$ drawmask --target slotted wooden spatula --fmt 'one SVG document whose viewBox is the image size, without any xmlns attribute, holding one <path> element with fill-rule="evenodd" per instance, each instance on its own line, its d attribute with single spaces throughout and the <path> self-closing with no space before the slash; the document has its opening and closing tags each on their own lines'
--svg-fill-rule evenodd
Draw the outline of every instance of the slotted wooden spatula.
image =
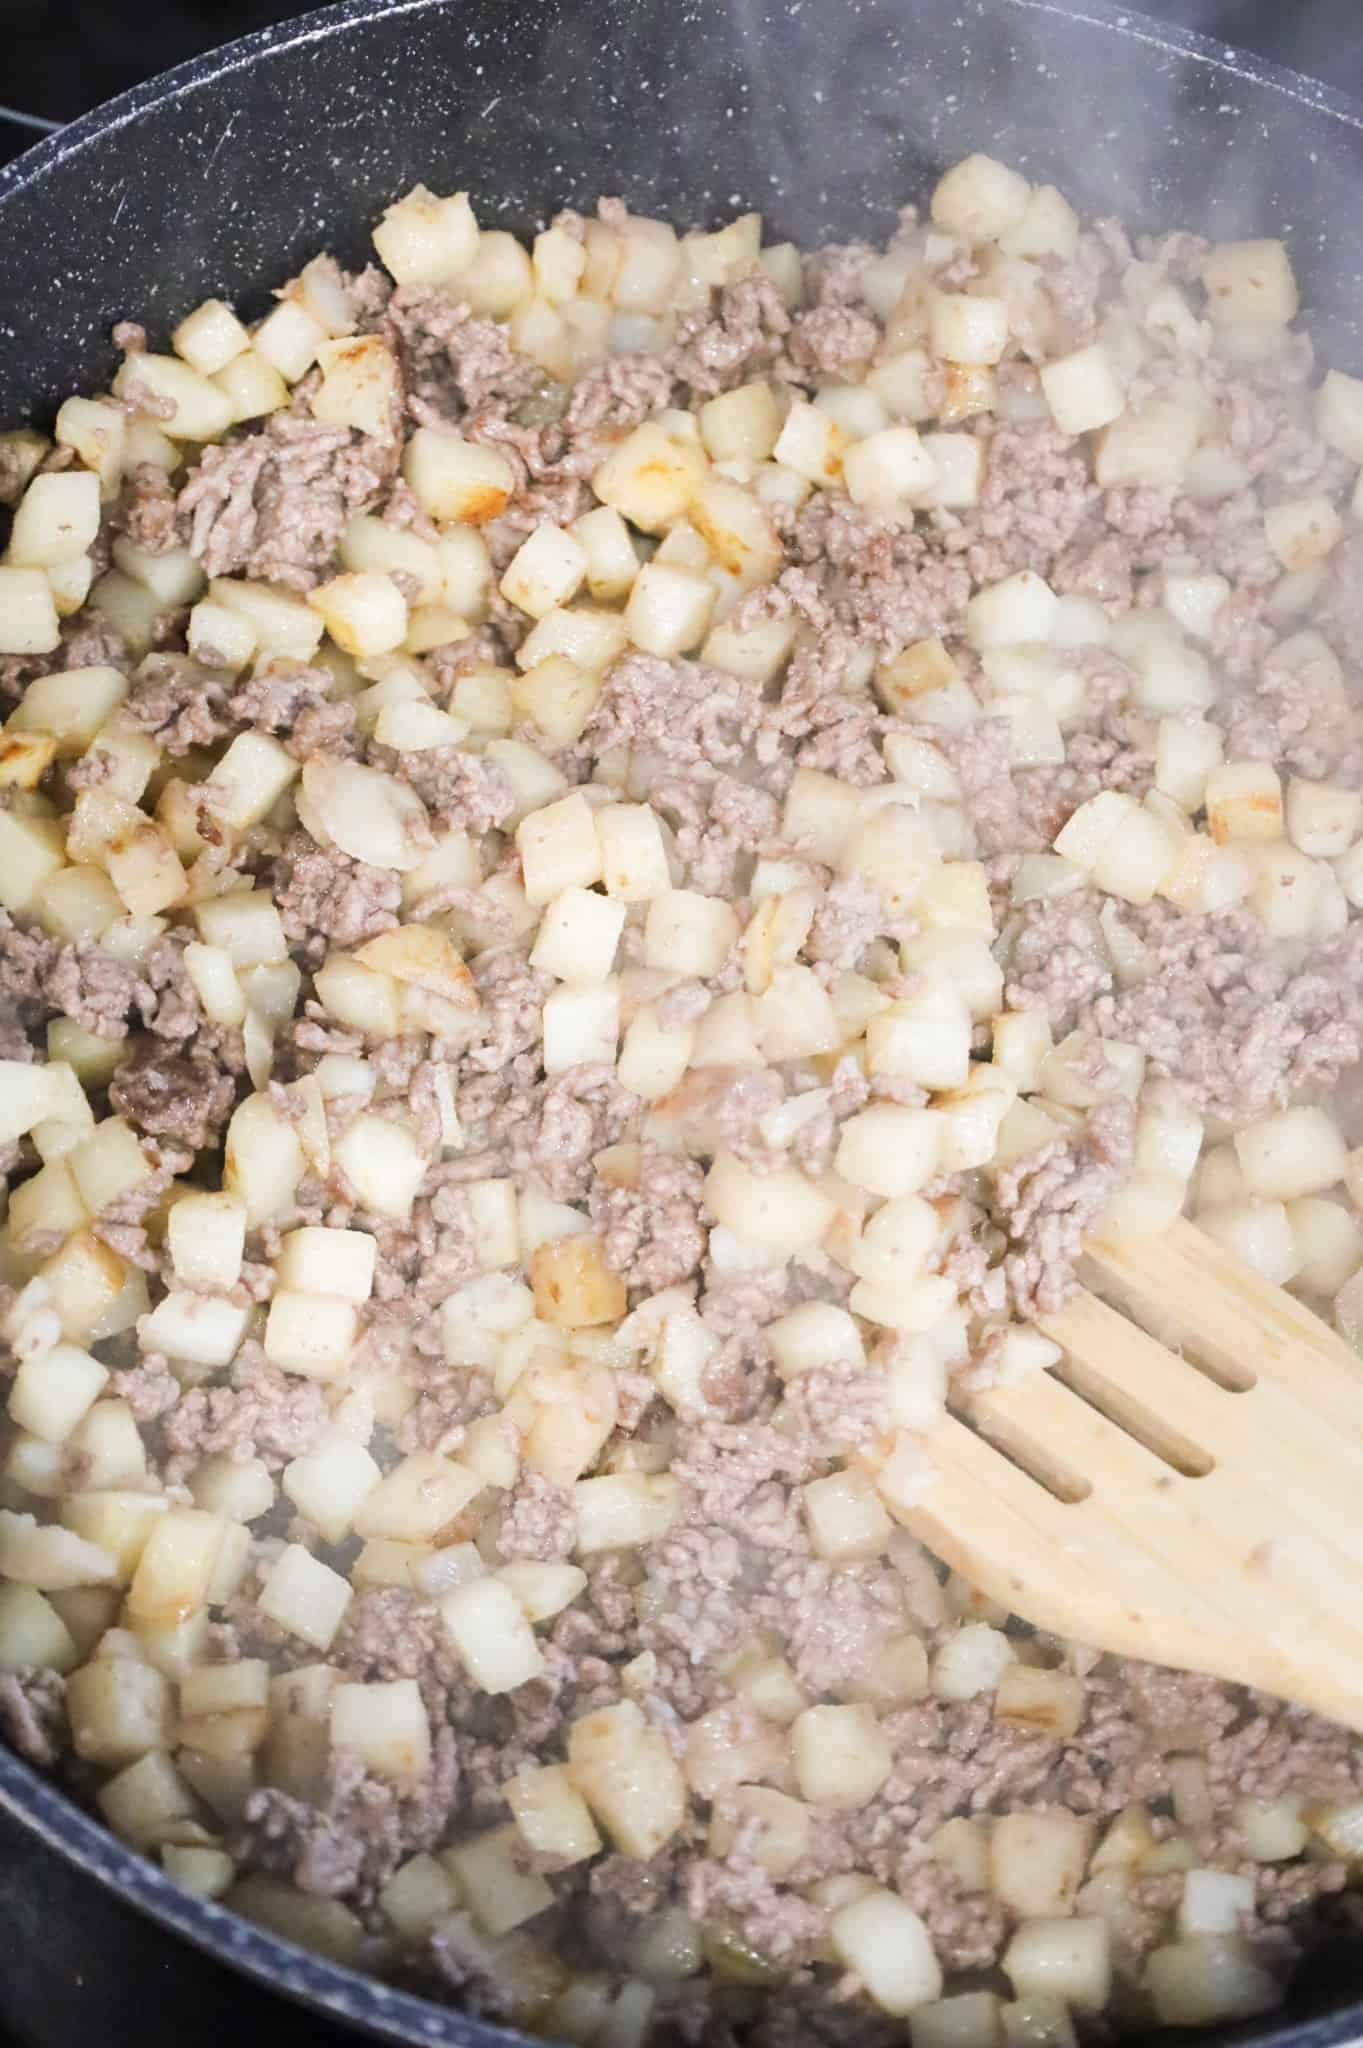
<svg viewBox="0 0 1363 2048">
<path fill-rule="evenodd" d="M 1184 1221 L 1159 1238 L 1090 1247 L 1080 1271 L 1089 1289 L 1041 1326 L 1065 1353 L 1053 1369 L 980 1394 L 936 1425 L 927 1443 L 941 1476 L 903 1519 L 922 1541 L 993 1598 L 1034 1625 L 1105 1650 L 1250 1684 L 1363 1730 L 1363 1360 L 1304 1306 Z"/>
</svg>

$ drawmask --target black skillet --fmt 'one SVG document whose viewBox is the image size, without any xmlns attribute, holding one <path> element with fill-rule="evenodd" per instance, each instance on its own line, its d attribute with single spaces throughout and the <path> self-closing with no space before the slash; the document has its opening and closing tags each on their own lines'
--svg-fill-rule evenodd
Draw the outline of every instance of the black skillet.
<svg viewBox="0 0 1363 2048">
<path fill-rule="evenodd" d="M 0 173 L 0 422 L 48 416 L 64 395 L 105 381 L 115 364 L 108 331 L 118 317 L 142 318 L 156 336 L 204 295 L 223 294 L 251 312 L 320 245 L 362 260 L 368 221 L 418 177 L 441 189 L 472 188 L 482 221 L 528 228 L 553 207 L 619 191 L 636 210 L 709 223 L 758 206 L 775 233 L 807 242 L 882 232 L 947 162 L 980 147 L 1062 185 L 1084 212 L 1111 212 L 1136 229 L 1188 223 L 1218 235 L 1285 232 L 1328 360 L 1363 372 L 1363 113 L 1325 86 L 1095 0 L 437 0 L 349 0 L 184 65 L 83 118 Z M 1 1747 L 0 1807 L 67 1860 L 218 1960 L 330 2016 L 392 2040 L 474 2048 L 521 2038 L 403 1995 L 296 1950 L 179 1891 Z M 1279 2015 L 1210 2039 L 1326 2048 L 1363 2038 L 1363 1936 L 1357 1947 L 1317 1958 Z M 10 1924 L 1 1970 L 39 1970 L 35 1948 L 80 1944 L 69 1920 L 47 1927 L 38 1900 L 22 1925 Z M 111 1982 L 111 2039 L 143 2031 Z M 69 1968 L 118 1976 L 118 1955 L 70 1953 Z M 203 2025 L 216 2032 L 211 2000 L 218 1973 L 206 1971 Z"/>
</svg>

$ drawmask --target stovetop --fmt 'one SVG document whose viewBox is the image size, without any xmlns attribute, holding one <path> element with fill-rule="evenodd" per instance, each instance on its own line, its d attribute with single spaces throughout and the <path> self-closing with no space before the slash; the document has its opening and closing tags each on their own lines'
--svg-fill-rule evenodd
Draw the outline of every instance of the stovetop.
<svg viewBox="0 0 1363 2048">
<path fill-rule="evenodd" d="M 0 1972 L 0 2048 L 64 2048 L 86 2039 L 167 2048 L 200 2034 L 209 2015 L 214 2036 L 230 2040 L 237 2034 L 280 2048 L 356 2048 L 357 2036 L 298 2010 L 174 1940 L 36 1843 L 0 1812 L 0 1925 L 7 1935 L 5 1963 Z M 0 162 L 12 157 L 34 140 L 35 128 L 9 118 L 16 111 L 42 127 L 61 123 L 191 55 L 306 10 L 268 0 L 142 0 L 135 10 L 99 0 L 3 0 L 7 61 L 0 97 Z M 1312 73 L 1363 99 L 1363 7 L 1350 0 L 1136 0 L 1149 13 Z"/>
</svg>

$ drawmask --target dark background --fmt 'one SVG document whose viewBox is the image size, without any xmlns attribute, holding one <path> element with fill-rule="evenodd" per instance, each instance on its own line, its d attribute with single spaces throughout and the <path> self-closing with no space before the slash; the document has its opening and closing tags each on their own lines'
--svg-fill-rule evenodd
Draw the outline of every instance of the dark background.
<svg viewBox="0 0 1363 2048">
<path fill-rule="evenodd" d="M 0 2048 L 66 2048 L 84 2040 L 167 2048 L 207 2031 L 223 2040 L 244 2029 L 269 2048 L 332 2048 L 357 2040 L 244 1983 L 175 1941 L 74 1872 L 0 1815 L 0 1927 L 6 1936 L 0 1971 Z M 0 0 L 8 62 L 0 95 L 9 110 L 55 124 L 69 120 L 124 89 L 196 53 L 307 10 L 266 0 L 137 0 L 134 6 L 88 0 Z M 1363 100 L 1363 0 L 1139 0 L 1146 12 L 1311 73 Z M 0 161 L 8 160 L 33 140 L 33 131 L 0 112 Z"/>
</svg>

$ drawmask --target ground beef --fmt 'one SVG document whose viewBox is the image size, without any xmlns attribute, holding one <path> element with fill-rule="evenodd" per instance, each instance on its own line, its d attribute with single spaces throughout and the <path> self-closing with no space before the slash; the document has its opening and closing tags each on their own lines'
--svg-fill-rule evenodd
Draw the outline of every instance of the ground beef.
<svg viewBox="0 0 1363 2048">
<path fill-rule="evenodd" d="M 997 1175 L 993 1203 L 1011 1242 L 1004 1262 L 1011 1304 L 1024 1320 L 1058 1311 L 1076 1288 L 1074 1273 L 1084 1234 L 1101 1215 L 1129 1170 L 1134 1136 L 1134 1112 L 1130 1103 L 1116 1098 L 1091 1113 L 1081 1137 L 1074 1141 L 1054 1141 Z"/>
<path fill-rule="evenodd" d="M 166 553 L 184 545 L 175 492 L 164 469 L 153 463 L 141 463 L 136 466 L 125 481 L 118 517 L 125 535 L 133 545 L 155 556 Z"/>
<path fill-rule="evenodd" d="M 173 1471 L 183 1473 L 206 1456 L 225 1453 L 242 1460 L 257 1456 L 274 1471 L 313 1448 L 330 1420 L 320 1384 L 283 1373 L 267 1363 L 258 1345 L 248 1341 L 238 1352 L 230 1371 L 230 1384 L 190 1388 L 161 1424 Z"/>
<path fill-rule="evenodd" d="M 556 1200 L 580 1201 L 595 1178 L 592 1163 L 595 1154 L 620 1141 L 636 1113 L 639 1100 L 619 1085 L 612 1066 L 589 1064 L 570 1069 L 542 1085 L 527 1102 L 513 1094 L 491 1120 L 491 1135 L 508 1143 L 508 1162 L 514 1172 L 532 1174 Z"/>
<path fill-rule="evenodd" d="M 66 1717 L 64 1680 L 53 1670 L 24 1667 L 0 1673 L 0 1735 L 28 1762 L 43 1769 L 54 1765 L 70 1743 Z"/>
<path fill-rule="evenodd" d="M 759 377 L 778 357 L 791 326 L 790 315 L 771 280 L 761 273 L 720 289 L 714 309 L 683 316 L 677 342 L 666 361 L 674 376 L 698 396 L 708 396 Z"/>
<path fill-rule="evenodd" d="M 400 753 L 391 758 L 398 775 L 414 788 L 440 826 L 477 835 L 503 824 L 515 808 L 516 798 L 508 776 L 500 766 L 454 744 Z"/>
<path fill-rule="evenodd" d="M 1082 1011 L 1082 1022 L 1105 1036 L 1133 1043 L 1146 1053 L 1158 1073 L 1182 1082 L 1198 1105 L 1231 1118 L 1246 1118 L 1304 1093 L 1326 1089 L 1363 1054 L 1363 944 L 1353 923 L 1339 938 L 1308 950 L 1268 938 L 1256 920 L 1244 912 L 1195 917 L 1158 902 L 1127 916 L 1144 945 L 1149 976 L 1117 994 L 1100 994 Z"/>
<path fill-rule="evenodd" d="M 699 1222 L 704 1174 L 696 1163 L 646 1147 L 640 1158 L 636 1187 L 616 1187 L 597 1179 L 591 1187 L 589 1209 L 608 1264 L 623 1275 L 631 1289 L 650 1295 L 678 1283 L 697 1271 L 706 1252 L 706 1233 Z"/>
<path fill-rule="evenodd" d="M 397 465 L 398 443 L 323 425 L 307 409 L 308 384 L 297 386 L 292 406 L 270 414 L 264 426 L 235 440 L 207 446 L 177 499 L 178 516 L 188 524 L 190 549 L 211 577 L 240 575 L 305 591 L 321 581 L 333 564 L 349 518 L 375 504 Z"/>
<path fill-rule="evenodd" d="M 288 840 L 276 868 L 274 896 L 286 934 L 311 964 L 319 964 L 329 944 L 348 949 L 396 925 L 401 901 L 400 879 L 395 872 L 355 861 L 334 848 L 323 850 L 305 833 L 297 833 Z"/>
<path fill-rule="evenodd" d="M 826 304 L 793 319 L 787 347 L 791 358 L 802 370 L 853 381 L 862 375 L 881 337 L 876 321 L 843 305 Z"/>
<path fill-rule="evenodd" d="M 552 1561 L 569 1558 L 576 1544 L 576 1515 L 571 1491 L 530 1470 L 524 1474 L 509 1498 L 498 1526 L 497 1547 L 504 1558 Z"/>
<path fill-rule="evenodd" d="M 506 409 L 531 394 L 541 377 L 534 364 L 514 350 L 503 327 L 492 321 L 473 318 L 467 305 L 436 289 L 408 286 L 394 292 L 387 306 L 386 328 L 397 345 L 404 368 L 409 405 L 418 422 L 431 415 L 452 420 L 490 404 Z"/>
<path fill-rule="evenodd" d="M 813 494 L 796 520 L 789 545 L 797 564 L 821 573 L 833 617 L 856 639 L 870 641 L 888 654 L 898 653 L 906 644 L 953 630 L 972 591 L 971 572 L 964 563 L 937 550 L 915 528 L 883 524 L 835 492 Z"/>
<path fill-rule="evenodd" d="M 1113 971 L 1098 914 L 1099 904 L 1088 891 L 1033 900 L 1021 906 L 1018 926 L 1012 938 L 1006 997 L 1009 1008 L 1045 1008 L 1056 1040 L 1066 1035 L 1089 1004 L 1113 988 Z"/>
<path fill-rule="evenodd" d="M 755 732 L 761 708 L 761 692 L 751 683 L 689 662 L 629 652 L 612 665 L 583 737 L 595 753 L 604 753 L 617 746 L 638 745 L 667 764 L 690 770 L 702 764 L 711 770 L 736 761 Z"/>
<path fill-rule="evenodd" d="M 251 1792 L 245 1804 L 242 1828 L 232 1848 L 250 1867 L 280 1870 L 289 1875 L 301 1891 L 314 1896 L 340 1898 L 362 1909 L 371 1905 L 378 1890 L 408 1856 L 437 1845 L 459 1803 L 459 1774 L 454 1733 L 448 1727 L 436 1730 L 432 1768 L 415 1789 L 405 1789 L 369 1774 L 356 1754 L 337 1749 L 331 1753 L 321 1799 L 316 1805 L 270 1788 Z"/>
<path fill-rule="evenodd" d="M 191 749 L 211 746 L 230 730 L 223 677 L 184 655 L 151 654 L 139 665 L 123 707 L 123 714 L 173 756 L 183 755 Z"/>
<path fill-rule="evenodd" d="M 153 1039 L 141 1041 L 116 1071 L 110 1085 L 110 1106 L 144 1135 L 178 1140 L 197 1152 L 216 1142 L 235 1104 L 234 1077 L 206 1054 L 171 1055 Z"/>
<path fill-rule="evenodd" d="M 234 691 L 226 707 L 230 719 L 265 732 L 282 735 L 287 750 L 303 761 L 320 752 L 347 752 L 352 746 L 356 720 L 352 705 L 330 699 L 335 682 L 328 670 L 276 659 L 259 668 Z"/>
</svg>

